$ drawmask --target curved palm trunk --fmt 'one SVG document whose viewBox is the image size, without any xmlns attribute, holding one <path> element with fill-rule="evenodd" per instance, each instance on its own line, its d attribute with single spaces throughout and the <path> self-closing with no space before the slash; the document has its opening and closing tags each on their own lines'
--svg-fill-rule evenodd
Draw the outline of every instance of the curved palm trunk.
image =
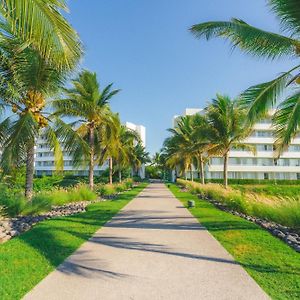
<svg viewBox="0 0 300 300">
<path fill-rule="evenodd" d="M 228 186 L 228 152 L 226 152 L 224 156 L 224 162 L 223 177 L 224 181 L 223 183 L 225 188 L 229 187 Z"/>
<path fill-rule="evenodd" d="M 118 171 L 119 181 L 121 184 L 122 180 L 122 173 L 120 165 L 119 164 Z"/>
<path fill-rule="evenodd" d="M 109 183 L 112 184 L 113 182 L 113 177 L 112 179 L 113 175 L 113 161 L 111 156 L 109 159 Z"/>
<path fill-rule="evenodd" d="M 205 184 L 205 180 L 204 169 L 204 164 L 202 154 L 200 154 L 199 157 L 199 165 L 200 171 L 201 183 L 204 184 Z"/>
<path fill-rule="evenodd" d="M 89 131 L 89 135 L 90 153 L 89 170 L 89 186 L 92 191 L 94 188 L 94 151 L 95 153 L 94 145 L 95 141 L 94 132 L 94 127 L 95 126 L 91 125 Z"/>
<path fill-rule="evenodd" d="M 34 168 L 34 141 L 30 141 L 27 146 L 26 161 L 26 173 L 25 192 L 25 197 L 30 201 L 33 195 L 33 188 Z"/>
<path fill-rule="evenodd" d="M 191 180 L 193 183 L 194 179 L 193 172 L 193 167 L 191 163 L 190 168 L 190 174 Z"/>
</svg>

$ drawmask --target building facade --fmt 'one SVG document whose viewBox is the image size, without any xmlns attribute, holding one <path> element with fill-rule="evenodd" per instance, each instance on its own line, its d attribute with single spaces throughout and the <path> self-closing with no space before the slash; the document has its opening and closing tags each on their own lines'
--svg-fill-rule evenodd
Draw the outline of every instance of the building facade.
<svg viewBox="0 0 300 300">
<path fill-rule="evenodd" d="M 46 175 L 51 175 L 56 171 L 54 154 L 47 145 L 46 140 L 41 137 L 37 140 L 35 151 L 35 172 L 37 176 Z M 88 167 L 82 166 L 74 167 L 73 163 L 72 158 L 66 151 L 63 151 L 63 171 L 72 173 L 75 175 L 84 176 L 88 176 Z M 126 121 L 126 127 L 137 132 L 139 135 L 144 146 L 146 146 L 146 131 L 145 127 L 141 125 L 137 125 Z M 96 165 L 94 169 L 94 175 L 99 176 L 101 172 L 102 172 L 108 168 L 108 162 L 105 162 L 102 166 Z M 141 178 L 145 173 L 145 168 L 144 166 L 140 172 Z"/>
<path fill-rule="evenodd" d="M 271 119 L 265 119 L 254 125 L 251 135 L 242 142 L 251 145 L 255 147 L 256 151 L 255 156 L 252 152 L 232 149 L 229 153 L 228 170 L 228 178 L 235 179 L 256 179 L 260 180 L 267 179 L 271 179 L 300 180 L 300 136 L 295 136 L 287 150 L 281 155 L 279 159 L 275 156 L 274 147 L 274 139 Z M 219 179 L 223 178 L 223 158 L 219 157 L 211 157 L 208 165 L 207 163 L 205 173 L 207 179 Z M 191 115 L 197 113 L 201 113 L 201 109 L 195 110 L 187 109 L 183 115 Z M 175 116 L 173 122 L 174 125 L 179 116 Z"/>
</svg>

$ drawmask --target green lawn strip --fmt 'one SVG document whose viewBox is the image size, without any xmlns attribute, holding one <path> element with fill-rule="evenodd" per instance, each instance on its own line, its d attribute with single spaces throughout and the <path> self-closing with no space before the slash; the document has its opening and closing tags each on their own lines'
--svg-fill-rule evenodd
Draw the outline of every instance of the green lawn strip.
<svg viewBox="0 0 300 300">
<path fill-rule="evenodd" d="M 59 218 L 45 221 L 38 224 L 34 228 L 18 237 L 11 240 L 0 246 L 0 300 L 13 299 L 20 299 L 48 274 L 53 270 L 78 248 L 81 244 L 92 236 L 96 231 L 116 214 L 121 209 L 141 191 L 148 185 L 144 183 L 131 190 L 120 194 L 115 200 L 105 201 L 93 204 L 88 207 L 86 212 L 72 216 Z"/>
<path fill-rule="evenodd" d="M 176 185 L 170 185 L 170 189 L 177 198 L 187 207 L 187 200 L 195 200 L 196 206 L 190 209 L 191 213 L 197 218 L 224 247 L 246 270 L 263 289 L 274 299 L 300 299 L 300 254 L 296 252 L 284 243 L 256 225 L 246 220 L 217 209 L 210 203 L 206 201 L 198 199 L 196 195 L 181 191 Z"/>
</svg>

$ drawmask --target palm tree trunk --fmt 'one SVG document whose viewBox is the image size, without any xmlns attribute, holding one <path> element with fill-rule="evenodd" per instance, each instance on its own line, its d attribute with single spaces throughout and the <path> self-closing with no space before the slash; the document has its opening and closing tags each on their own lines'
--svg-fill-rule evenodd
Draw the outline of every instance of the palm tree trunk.
<svg viewBox="0 0 300 300">
<path fill-rule="evenodd" d="M 109 183 L 112 184 L 113 182 L 113 177 L 112 179 L 113 175 L 113 161 L 111 156 L 109 159 Z"/>
<path fill-rule="evenodd" d="M 89 186 L 92 191 L 94 188 L 94 150 L 94 142 L 95 144 L 94 138 L 95 140 L 94 133 L 94 127 L 92 124 L 89 129 L 89 135 L 90 153 L 89 171 Z"/>
<path fill-rule="evenodd" d="M 33 188 L 34 168 L 34 142 L 32 141 L 31 140 L 28 144 L 27 148 L 26 159 L 26 173 L 25 192 L 25 197 L 30 201 L 33 195 Z"/>
<path fill-rule="evenodd" d="M 226 152 L 224 156 L 224 164 L 223 177 L 224 181 L 223 183 L 225 188 L 229 187 L 228 186 L 228 152 Z"/>
<path fill-rule="evenodd" d="M 199 164 L 201 179 L 201 183 L 204 184 L 205 184 L 205 181 L 204 168 L 203 158 L 201 154 L 200 153 L 199 160 Z"/>
<path fill-rule="evenodd" d="M 122 173 L 120 165 L 118 169 L 119 177 L 119 181 L 121 184 L 122 180 Z"/>
<path fill-rule="evenodd" d="M 191 163 L 190 168 L 190 174 L 191 180 L 193 183 L 194 179 L 193 172 L 193 167 Z"/>
</svg>

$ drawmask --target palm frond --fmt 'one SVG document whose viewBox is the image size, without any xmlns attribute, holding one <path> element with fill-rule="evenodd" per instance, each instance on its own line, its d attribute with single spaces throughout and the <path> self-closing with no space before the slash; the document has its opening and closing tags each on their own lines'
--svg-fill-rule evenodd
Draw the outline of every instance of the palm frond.
<svg viewBox="0 0 300 300">
<path fill-rule="evenodd" d="M 82 53 L 82 46 L 79 38 L 77 34 L 60 12 L 62 10 L 67 11 L 67 7 L 64 0 L 28 0 L 24 1 L 16 0 L 2 0 L 0 3 L 0 12 L 4 19 L 5 27 L 2 27 L 2 33 L 9 27 L 12 34 L 26 43 L 31 45 L 40 52 L 43 57 L 59 68 L 72 70 L 77 65 Z M 5 34 L 1 36 L 7 36 Z"/>
<path fill-rule="evenodd" d="M 288 82 L 292 77 L 291 73 L 295 70 L 300 67 L 300 66 L 296 66 L 296 67 L 282 74 L 278 77 L 271 81 L 253 86 L 249 88 L 240 95 L 241 104 L 248 112 L 248 120 L 252 123 L 265 116 L 270 108 L 272 108 L 279 99 L 285 89 Z"/>
<path fill-rule="evenodd" d="M 241 20 L 237 19 L 232 19 L 232 21 L 226 22 L 222 21 L 218 22 L 208 22 L 194 25 L 189 29 L 196 38 L 200 38 L 204 37 L 209 40 L 215 37 L 223 38 L 230 41 L 233 48 L 239 47 L 245 52 L 258 57 L 265 57 L 271 59 L 278 58 L 284 56 L 296 56 L 296 46 L 299 45 L 299 41 L 274 33 L 268 32 L 252 26 Z"/>
<path fill-rule="evenodd" d="M 295 94 L 291 96 L 286 99 L 279 105 L 277 110 L 273 118 L 275 127 L 275 135 L 278 139 L 274 142 L 279 153 L 285 150 L 291 141 L 299 131 L 300 129 L 300 92 L 296 92 Z"/>
<path fill-rule="evenodd" d="M 300 4 L 299 0 L 269 0 L 269 6 L 270 4 L 272 10 L 280 19 L 282 28 L 287 31 L 292 35 L 297 35 L 299 38 L 300 32 Z M 300 51 L 300 43 L 298 46 L 298 50 Z"/>
</svg>

